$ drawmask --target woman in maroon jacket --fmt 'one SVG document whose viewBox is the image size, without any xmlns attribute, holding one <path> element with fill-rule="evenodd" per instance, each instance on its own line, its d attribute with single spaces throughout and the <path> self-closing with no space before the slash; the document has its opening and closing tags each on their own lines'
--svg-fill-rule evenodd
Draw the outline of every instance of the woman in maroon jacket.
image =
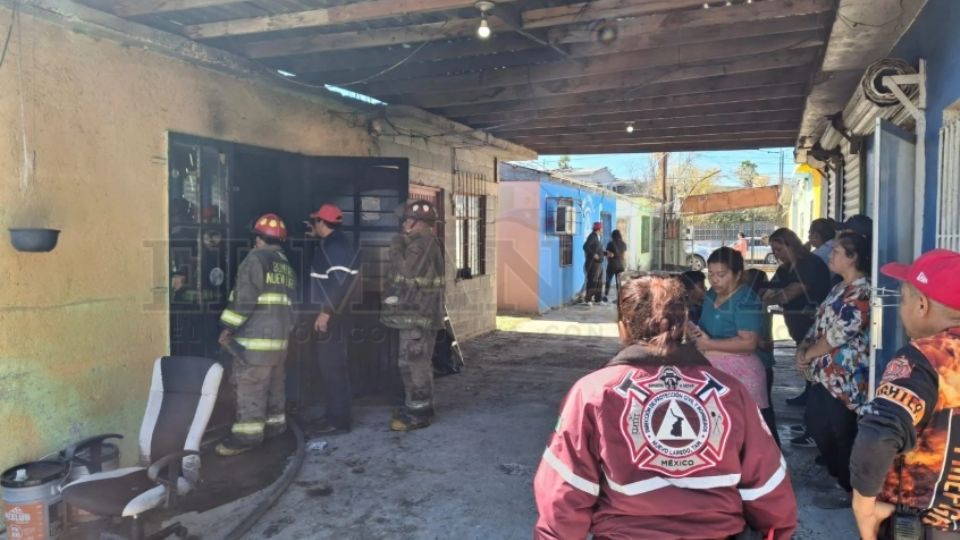
<svg viewBox="0 0 960 540">
<path fill-rule="evenodd" d="M 620 337 L 626 348 L 605 367 L 577 381 L 568 394 L 534 480 L 535 497 L 540 516 L 534 534 L 537 539 L 583 539 L 590 533 L 598 540 L 653 538 L 660 539 L 732 539 L 749 528 L 775 540 L 789 540 L 796 526 L 796 503 L 785 462 L 746 388 L 735 379 L 712 366 L 693 346 L 681 344 L 687 318 L 682 284 L 675 278 L 648 276 L 625 283 L 618 302 Z"/>
</svg>

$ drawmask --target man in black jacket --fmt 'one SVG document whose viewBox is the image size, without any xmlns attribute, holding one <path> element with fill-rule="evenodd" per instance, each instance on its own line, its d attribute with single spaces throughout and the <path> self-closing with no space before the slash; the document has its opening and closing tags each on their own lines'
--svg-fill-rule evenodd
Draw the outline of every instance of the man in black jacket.
<svg viewBox="0 0 960 540">
<path fill-rule="evenodd" d="M 595 222 L 591 233 L 584 244 L 583 249 L 585 254 L 586 288 L 586 301 L 589 303 L 602 301 L 603 283 L 603 262 L 605 253 L 601 239 L 602 230 L 602 226 L 601 222 Z"/>
<path fill-rule="evenodd" d="M 318 337 L 317 348 L 319 367 L 323 378 L 326 402 L 326 420 L 310 430 L 315 434 L 331 435 L 349 432 L 351 427 L 352 396 L 347 359 L 349 338 L 352 328 L 352 322 L 347 307 L 352 287 L 359 272 L 356 252 L 350 240 L 340 231 L 343 221 L 343 214 L 340 208 L 333 204 L 325 204 L 310 216 L 313 220 L 313 234 L 321 240 L 315 251 L 311 267 L 311 303 L 314 310 L 318 312 L 314 325 Z"/>
</svg>

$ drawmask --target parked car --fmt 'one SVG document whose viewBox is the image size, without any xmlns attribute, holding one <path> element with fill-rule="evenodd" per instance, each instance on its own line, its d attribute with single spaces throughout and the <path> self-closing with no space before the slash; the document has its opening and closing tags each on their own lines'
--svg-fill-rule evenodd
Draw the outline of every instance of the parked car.
<svg viewBox="0 0 960 540">
<path fill-rule="evenodd" d="M 706 262 L 710 255 L 718 246 L 701 243 L 695 243 L 691 246 L 687 244 L 687 266 L 692 270 L 698 271 L 706 269 Z"/>
<path fill-rule="evenodd" d="M 747 237 L 748 245 L 748 253 L 745 262 L 755 264 L 759 263 L 771 265 L 777 265 L 778 261 L 771 248 L 766 237 Z M 728 246 L 735 249 L 736 240 Z"/>
</svg>

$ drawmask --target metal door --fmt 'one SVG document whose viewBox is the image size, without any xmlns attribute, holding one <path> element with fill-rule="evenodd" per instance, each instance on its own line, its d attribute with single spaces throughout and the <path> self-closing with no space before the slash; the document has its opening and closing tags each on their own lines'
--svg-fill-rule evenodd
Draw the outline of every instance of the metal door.
<svg viewBox="0 0 960 540">
<path fill-rule="evenodd" d="M 878 119 L 872 143 L 867 152 L 869 167 L 868 171 L 870 214 L 873 219 L 873 247 L 872 278 L 874 287 L 871 304 L 870 394 L 872 398 L 878 377 L 892 355 L 907 342 L 897 312 L 899 298 L 898 282 L 880 274 L 879 268 L 889 262 L 911 262 L 914 252 L 914 227 L 919 216 L 914 216 L 915 186 L 915 136 L 882 119 Z"/>
</svg>

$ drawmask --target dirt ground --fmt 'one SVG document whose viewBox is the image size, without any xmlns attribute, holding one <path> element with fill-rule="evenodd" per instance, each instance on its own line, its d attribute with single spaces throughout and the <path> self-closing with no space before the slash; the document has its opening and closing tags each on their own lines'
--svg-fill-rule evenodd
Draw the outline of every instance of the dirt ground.
<svg viewBox="0 0 960 540">
<path fill-rule="evenodd" d="M 246 538 L 253 539 L 529 539 L 536 514 L 530 484 L 564 394 L 574 380 L 603 364 L 619 350 L 615 334 L 613 306 L 571 306 L 537 319 L 501 317 L 498 332 L 462 344 L 468 365 L 462 374 L 436 380 L 437 420 L 430 428 L 406 434 L 391 433 L 387 427 L 391 407 L 381 404 L 357 404 L 354 430 L 349 434 L 325 438 L 329 445 L 321 451 L 311 451 L 295 483 Z M 821 511 L 812 506 L 809 479 L 826 474 L 814 464 L 815 450 L 794 448 L 784 445 L 801 510 L 797 539 L 832 539 L 857 538 L 850 511 Z M 218 539 L 259 501 L 255 494 L 218 508 L 183 516 L 193 533 L 205 538 Z M 792 349 L 785 346 L 777 348 L 778 366 L 773 393 L 784 438 L 789 425 L 800 420 L 801 410 L 784 406 L 784 398 L 797 394 L 802 383 L 791 367 Z"/>
</svg>

